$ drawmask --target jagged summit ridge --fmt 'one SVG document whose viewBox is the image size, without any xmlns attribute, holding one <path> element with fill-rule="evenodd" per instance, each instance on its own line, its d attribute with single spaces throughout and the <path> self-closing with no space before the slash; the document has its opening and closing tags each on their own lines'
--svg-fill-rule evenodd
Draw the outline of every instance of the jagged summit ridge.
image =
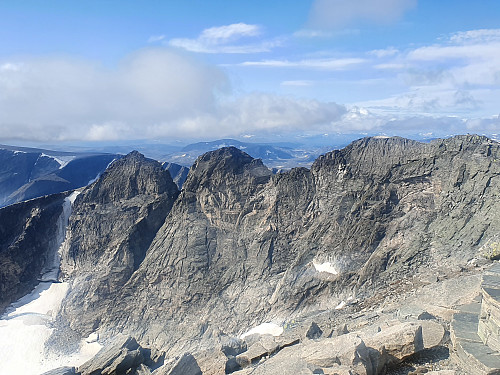
<svg viewBox="0 0 500 375">
<path fill-rule="evenodd" d="M 113 162 L 100 178 L 93 183 L 90 187 L 86 189 L 78 199 L 78 202 L 86 200 L 91 200 L 97 203 L 103 203 L 116 202 L 123 199 L 129 199 L 139 194 L 160 194 L 167 193 L 173 195 L 178 190 L 169 173 L 162 168 L 160 163 L 151 159 L 145 158 L 142 154 L 137 151 L 133 151 L 124 157 Z"/>
<path fill-rule="evenodd" d="M 212 344 L 224 336 L 238 336 L 254 325 L 271 321 L 283 322 L 316 311 L 334 311 L 341 301 L 353 296 L 362 300 L 383 294 L 408 274 L 447 273 L 454 267 L 466 266 L 486 242 L 498 235 L 500 205 L 496 192 L 500 183 L 500 166 L 495 161 L 499 153 L 498 144 L 483 140 L 462 138 L 422 143 L 396 138 L 371 138 L 358 141 L 343 149 L 328 153 L 318 159 L 310 170 L 299 168 L 275 176 L 259 161 L 234 148 L 226 148 L 203 154 L 192 167 L 183 189 L 170 207 L 157 216 L 158 229 L 149 231 L 152 239 L 146 249 L 142 244 L 140 252 L 124 251 L 135 237 L 121 227 L 108 226 L 100 235 L 109 237 L 97 246 L 92 240 L 73 256 L 76 263 L 74 276 L 92 280 L 92 287 L 80 291 L 75 287 L 66 303 L 65 316 L 72 324 L 72 328 L 85 335 L 97 329 L 105 336 L 125 331 L 172 356 Z M 138 212 L 144 212 L 137 203 L 142 196 L 155 197 L 138 189 L 139 194 L 123 202 L 114 202 L 112 207 L 88 200 L 92 204 L 108 216 L 96 216 L 91 220 L 88 212 L 82 210 L 74 216 L 76 233 L 72 240 L 77 246 L 81 238 L 89 238 L 105 217 L 112 222 L 125 221 L 137 229 L 135 216 L 127 216 L 130 205 Z M 78 301 L 89 297 L 93 302 L 82 306 Z M 98 271 L 86 264 L 102 264 Z M 92 253 L 92 246 L 100 249 Z"/>
<path fill-rule="evenodd" d="M 189 191 L 194 191 L 203 186 L 216 185 L 219 183 L 224 183 L 227 178 L 238 175 L 246 175 L 257 179 L 260 183 L 268 180 L 272 173 L 262 162 L 260 159 L 255 159 L 246 153 L 234 147 L 225 147 L 217 150 L 208 152 L 200 156 L 193 165 L 190 170 L 183 188 Z"/>
</svg>

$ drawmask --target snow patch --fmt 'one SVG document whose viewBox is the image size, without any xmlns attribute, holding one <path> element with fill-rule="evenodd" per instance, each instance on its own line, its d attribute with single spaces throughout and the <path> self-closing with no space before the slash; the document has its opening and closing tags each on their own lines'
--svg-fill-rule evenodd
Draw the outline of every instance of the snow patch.
<svg viewBox="0 0 500 375">
<path fill-rule="evenodd" d="M 273 323 L 263 323 L 251 329 L 245 333 L 240 336 L 241 339 L 243 339 L 247 336 L 254 334 L 258 334 L 262 335 L 269 334 L 273 336 L 280 336 L 283 332 L 283 327 Z"/>
<path fill-rule="evenodd" d="M 57 280 L 59 271 L 60 253 L 65 243 L 66 228 L 71 211 L 71 206 L 79 192 L 74 192 L 64 200 L 63 210 L 58 223 L 58 237 L 59 249 L 55 251 L 42 272 L 41 281 L 31 293 L 23 297 L 11 305 L 0 319 L 0 375 L 22 374 L 27 375 L 36 375 L 61 366 L 79 366 L 91 358 L 100 350 L 101 346 L 97 341 L 89 343 L 84 340 L 81 341 L 79 350 L 68 355 L 64 355 L 50 351 L 47 346 L 54 330 L 53 326 L 62 302 L 68 291 L 69 287 L 68 283 L 51 282 Z"/>
<path fill-rule="evenodd" d="M 85 340 L 85 342 L 90 344 L 91 343 L 97 342 L 99 337 L 98 333 L 94 332 L 93 331 Z"/>
<path fill-rule="evenodd" d="M 313 264 L 317 272 L 324 272 L 329 273 L 334 275 L 338 275 L 339 272 L 337 270 L 331 262 L 325 262 L 321 264 L 317 263 L 313 261 Z"/>
<path fill-rule="evenodd" d="M 102 174 L 100 173 L 98 173 L 95 178 L 92 179 L 88 181 L 87 186 L 95 182 Z M 107 165 L 104 171 L 106 171 L 117 159 L 115 158 Z"/>
<path fill-rule="evenodd" d="M 61 169 L 66 166 L 69 162 L 75 159 L 75 156 L 61 156 L 57 157 L 49 155 L 42 153 L 40 157 L 45 157 L 50 158 L 54 160 L 58 163 L 60 164 L 59 169 Z"/>
<path fill-rule="evenodd" d="M 337 310 L 342 309 L 344 306 L 345 308 L 346 302 L 344 301 L 340 302 L 335 308 Z"/>
</svg>

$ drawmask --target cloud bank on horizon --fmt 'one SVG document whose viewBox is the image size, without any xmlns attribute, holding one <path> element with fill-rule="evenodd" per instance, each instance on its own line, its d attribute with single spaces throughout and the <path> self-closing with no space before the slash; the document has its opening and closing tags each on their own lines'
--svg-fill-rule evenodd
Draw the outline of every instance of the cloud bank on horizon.
<svg viewBox="0 0 500 375">
<path fill-rule="evenodd" d="M 29 56 L 0 56 L 0 132 L 2 138 L 41 141 L 93 141 L 135 139 L 198 139 L 220 137 L 237 137 L 244 134 L 351 133 L 367 132 L 406 135 L 421 133 L 447 134 L 468 133 L 500 133 L 500 28 L 480 28 L 435 34 L 423 42 L 415 43 L 386 37 L 351 48 L 363 38 L 370 39 L 369 32 L 385 34 L 395 25 L 404 24 L 406 15 L 416 11 L 424 1 L 408 0 L 314 0 L 302 22 L 286 32 L 278 32 L 265 23 L 237 22 L 215 25 L 191 31 L 188 37 L 170 32 L 150 32 L 142 48 L 132 51 L 113 64 L 106 64 L 95 59 L 57 54 L 36 54 Z"/>
</svg>

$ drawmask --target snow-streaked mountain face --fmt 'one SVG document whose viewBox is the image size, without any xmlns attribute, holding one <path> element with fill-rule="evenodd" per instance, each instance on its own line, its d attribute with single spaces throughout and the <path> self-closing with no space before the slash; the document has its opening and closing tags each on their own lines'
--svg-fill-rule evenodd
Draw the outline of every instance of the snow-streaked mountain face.
<svg viewBox="0 0 500 375">
<path fill-rule="evenodd" d="M 411 295 L 414 281 L 423 282 L 439 275 L 440 279 L 473 268 L 478 256 L 492 244 L 498 244 L 500 221 L 498 191 L 500 184 L 500 145 L 488 138 L 475 136 L 460 136 L 423 143 L 405 139 L 381 137 L 361 139 L 344 148 L 320 156 L 309 169 L 295 168 L 288 172 L 273 174 L 261 161 L 234 147 L 226 147 L 201 155 L 192 166 L 180 192 L 161 165 L 134 152 L 117 161 L 77 197 L 70 220 L 68 246 L 62 248 L 63 279 L 70 286 L 57 317 L 65 324 L 55 327 L 50 340 L 57 344 L 71 336 L 73 347 L 90 334 L 102 343 L 123 333 L 134 336 L 141 345 L 173 365 L 185 353 L 202 368 L 223 343 L 243 337 L 250 347 L 254 334 L 270 334 L 275 340 L 286 340 L 289 328 L 306 319 L 320 317 L 323 332 L 339 331 L 339 315 L 360 312 L 359 319 L 384 295 L 395 295 L 402 290 Z M 216 357 L 219 370 L 225 372 L 225 358 Z"/>
<path fill-rule="evenodd" d="M 72 348 L 57 345 L 51 342 L 52 335 L 62 301 L 68 292 L 69 282 L 57 282 L 62 248 L 69 245 L 66 236 L 66 229 L 71 211 L 71 206 L 79 192 L 74 192 L 63 200 L 62 211 L 56 223 L 56 230 L 52 248 L 48 249 L 46 256 L 47 259 L 40 273 L 39 284 L 29 293 L 10 305 L 0 319 L 0 375 L 22 374 L 27 375 L 37 375 L 57 367 L 69 365 L 73 366 L 82 364 L 96 354 L 101 347 L 97 342 L 87 343 L 84 339 L 76 346 Z"/>
<path fill-rule="evenodd" d="M 0 207 L 25 200 L 78 188 L 86 185 L 104 171 L 111 161 L 120 156 L 109 154 L 71 153 L 10 146 L 0 145 Z"/>
<path fill-rule="evenodd" d="M 63 314 L 73 328 L 85 336 L 97 329 L 102 338 L 125 332 L 173 357 L 212 344 L 224 336 L 238 337 L 263 322 L 282 325 L 297 317 L 316 311 L 342 311 L 351 299 L 368 299 L 410 273 L 443 272 L 452 264 L 459 266 L 474 258 L 484 243 L 497 235 L 500 219 L 496 187 L 500 185 L 499 145 L 485 137 L 462 136 L 425 143 L 398 138 L 369 138 L 360 140 L 341 150 L 330 152 L 318 158 L 310 169 L 300 168 L 275 175 L 260 161 L 231 146 L 201 155 L 191 168 L 182 190 L 170 210 L 162 210 L 163 224 L 151 238 L 151 226 L 139 223 L 158 219 L 149 208 L 142 211 L 138 205 L 147 196 L 147 208 L 158 199 L 138 188 L 136 196 L 129 194 L 135 183 L 123 185 L 125 197 L 118 194 L 108 173 L 83 192 L 76 205 L 78 213 L 70 219 L 75 241 L 66 258 L 66 274 L 74 286 L 63 304 Z M 151 244 L 137 242 L 136 233 L 147 233 Z M 138 176 L 128 165 L 121 173 L 116 169 L 113 174 Z M 101 199 L 101 195 L 122 197 L 116 200 Z M 140 221 L 133 215 L 145 215 Z M 446 266 L 438 259 L 447 259 Z"/>
</svg>

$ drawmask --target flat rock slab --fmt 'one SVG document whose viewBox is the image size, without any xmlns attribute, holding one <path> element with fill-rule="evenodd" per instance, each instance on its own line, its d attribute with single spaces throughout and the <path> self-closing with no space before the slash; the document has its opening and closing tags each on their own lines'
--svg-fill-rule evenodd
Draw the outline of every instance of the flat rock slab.
<svg viewBox="0 0 500 375">
<path fill-rule="evenodd" d="M 485 271 L 485 273 L 498 274 L 500 275 L 500 262 L 495 262 L 494 264 Z"/>
<path fill-rule="evenodd" d="M 483 285 L 482 289 L 484 293 L 485 293 L 495 300 L 500 302 L 500 289 L 492 288 L 484 286 Z"/>
<path fill-rule="evenodd" d="M 494 352 L 491 348 L 481 343 L 463 341 L 459 341 L 457 346 L 458 346 L 457 352 L 459 356 L 472 372 L 474 374 L 500 375 L 500 356 L 498 352 Z"/>
<path fill-rule="evenodd" d="M 479 302 L 474 302 L 472 303 L 460 306 L 459 308 L 459 312 L 475 314 L 475 315 L 479 315 L 481 308 L 481 303 Z"/>
<path fill-rule="evenodd" d="M 76 374 L 75 367 L 59 367 L 61 368 L 54 369 L 46 372 L 41 375 L 74 375 Z"/>
<path fill-rule="evenodd" d="M 423 341 L 424 349 L 429 349 L 437 346 L 441 344 L 444 338 L 445 334 L 445 330 L 443 326 L 435 321 L 426 320 L 420 322 L 422 329 L 422 337 Z"/>
<path fill-rule="evenodd" d="M 480 284 L 484 287 L 488 287 L 496 289 L 500 289 L 500 275 L 496 274 L 494 275 L 484 274 L 482 278 L 482 283 Z"/>
<path fill-rule="evenodd" d="M 478 329 L 478 325 L 479 319 L 477 314 L 467 313 L 458 313 L 453 315 L 454 316 L 450 326 L 451 330 L 451 337 L 453 342 L 459 340 L 475 342 L 481 342 L 481 340 L 477 333 Z"/>
</svg>

